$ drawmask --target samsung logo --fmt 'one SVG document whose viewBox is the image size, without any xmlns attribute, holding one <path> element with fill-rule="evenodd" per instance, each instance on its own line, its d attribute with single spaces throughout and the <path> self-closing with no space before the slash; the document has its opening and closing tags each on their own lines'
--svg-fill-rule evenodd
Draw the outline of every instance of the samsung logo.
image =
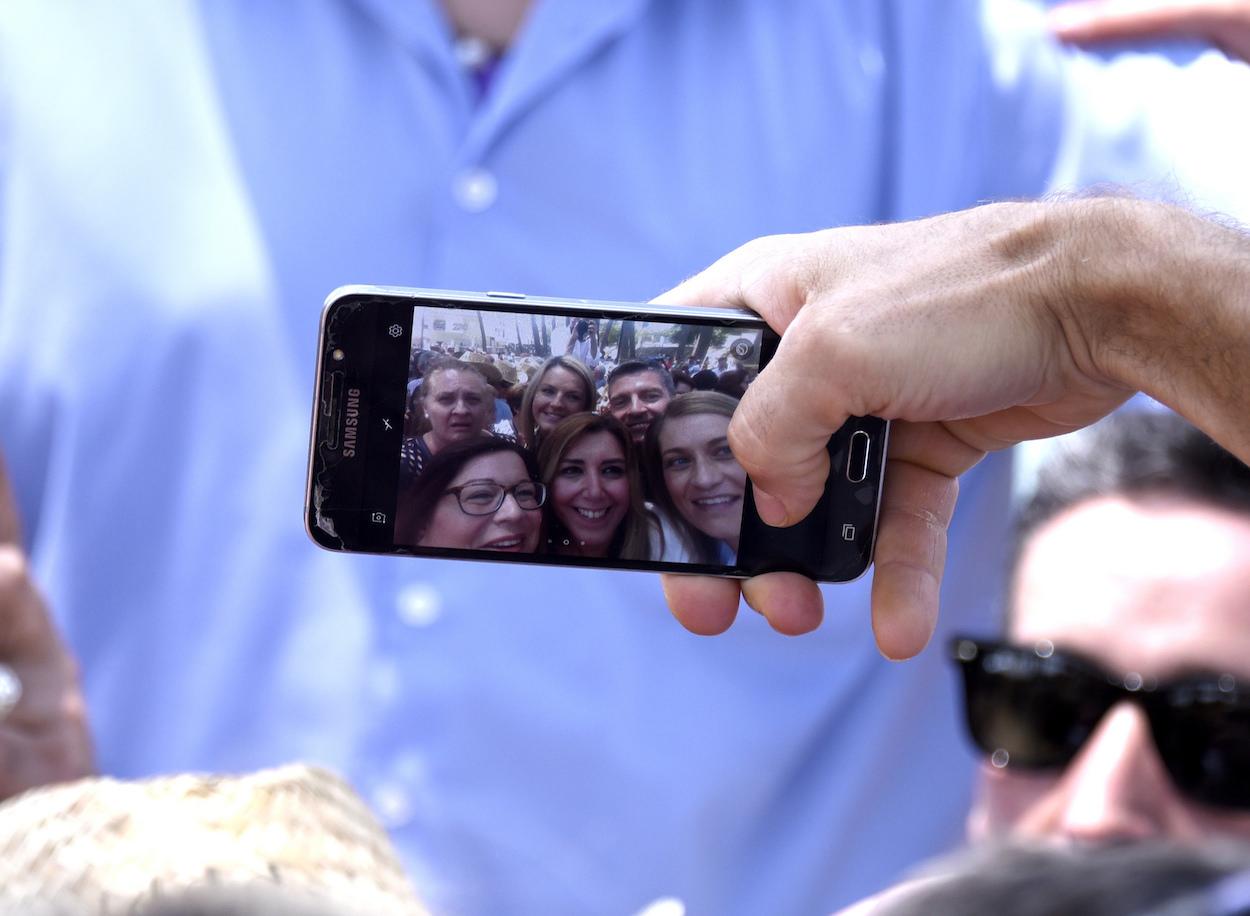
<svg viewBox="0 0 1250 916">
<path fill-rule="evenodd" d="M 360 389 L 352 388 L 347 390 L 347 398 L 345 412 L 342 457 L 347 458 L 355 457 L 356 453 L 357 437 L 360 412 L 360 401 L 361 393 Z"/>
</svg>

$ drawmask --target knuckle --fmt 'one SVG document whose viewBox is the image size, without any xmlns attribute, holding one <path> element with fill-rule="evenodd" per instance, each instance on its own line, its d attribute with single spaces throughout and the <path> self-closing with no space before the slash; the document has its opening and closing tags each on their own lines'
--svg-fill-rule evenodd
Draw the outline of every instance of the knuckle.
<svg viewBox="0 0 1250 916">
<path fill-rule="evenodd" d="M 880 563 L 896 563 L 927 571 L 933 575 L 939 575 L 944 566 L 948 535 L 945 519 L 923 505 L 905 504 L 882 507 L 876 549 Z"/>
</svg>

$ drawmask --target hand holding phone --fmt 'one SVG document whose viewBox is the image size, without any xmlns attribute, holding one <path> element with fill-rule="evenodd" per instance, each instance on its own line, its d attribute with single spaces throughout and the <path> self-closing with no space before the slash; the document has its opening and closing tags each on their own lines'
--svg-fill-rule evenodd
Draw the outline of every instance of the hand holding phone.
<svg viewBox="0 0 1250 916">
<path fill-rule="evenodd" d="M 779 339 L 758 317 L 747 312 L 435 291 L 352 288 L 331 295 L 323 319 L 309 474 L 308 528 L 316 543 L 337 550 L 745 577 L 783 569 L 826 581 L 847 581 L 864 573 L 871 556 L 887 424 L 874 418 L 853 418 L 829 440 L 827 492 L 807 518 L 789 529 L 770 528 L 756 514 L 750 480 L 729 445 L 728 432 L 741 392 L 771 358 Z M 686 362 L 718 366 L 694 374 L 700 390 L 678 391 L 668 367 Z"/>
<path fill-rule="evenodd" d="M 1168 205 L 1113 197 L 1039 203 L 1002 203 L 889 226 L 850 227 L 754 240 L 662 297 L 663 301 L 747 304 L 786 336 L 777 360 L 746 395 L 734 428 L 757 426 L 756 432 L 731 436 L 746 467 L 773 498 L 761 500 L 770 519 L 799 516 L 820 489 L 824 438 L 854 411 L 868 409 L 901 420 L 891 429 L 889 485 L 883 497 L 872 593 L 874 635 L 883 654 L 908 658 L 924 649 L 936 626 L 947 535 L 961 476 L 993 449 L 1077 430 L 1105 416 L 1138 389 L 1166 402 L 1243 459 L 1250 458 L 1244 398 L 1246 361 L 1236 350 L 1246 342 L 1246 239 L 1237 231 Z M 743 584 L 743 595 L 779 629 L 798 633 L 819 620 L 819 594 L 809 583 L 793 578 Z M 666 585 L 677 618 L 699 632 L 718 632 L 730 625 L 740 603 L 731 583 L 671 579 Z M 1158 266 L 1147 272 L 1126 267 L 1147 261 Z"/>
</svg>

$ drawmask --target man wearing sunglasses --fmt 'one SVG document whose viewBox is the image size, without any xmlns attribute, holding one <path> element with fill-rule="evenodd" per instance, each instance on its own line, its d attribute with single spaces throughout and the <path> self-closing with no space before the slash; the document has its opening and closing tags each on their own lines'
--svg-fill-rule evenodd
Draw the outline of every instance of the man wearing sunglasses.
<svg viewBox="0 0 1250 916">
<path fill-rule="evenodd" d="M 1250 839 L 1250 469 L 1172 413 L 1145 412 L 1113 417 L 1047 465 L 1020 521 L 1004 642 L 955 638 L 951 652 L 964 678 L 968 731 L 984 756 L 983 778 L 969 824 L 973 840 L 998 834 L 1099 843 L 1154 838 L 1188 841 L 1222 835 Z"/>
</svg>

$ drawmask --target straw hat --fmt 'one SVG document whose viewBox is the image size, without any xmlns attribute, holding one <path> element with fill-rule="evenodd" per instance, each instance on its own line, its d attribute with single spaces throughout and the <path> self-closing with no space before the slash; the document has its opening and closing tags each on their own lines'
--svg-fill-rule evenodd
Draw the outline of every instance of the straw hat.
<svg viewBox="0 0 1250 916">
<path fill-rule="evenodd" d="M 545 361 L 536 357 L 528 356 L 519 361 L 518 367 L 527 382 L 533 379 L 541 368 Z"/>
<path fill-rule="evenodd" d="M 511 386 L 516 385 L 518 381 L 518 376 L 517 369 L 511 363 L 500 360 L 494 364 L 497 370 L 499 371 L 504 382 Z"/>
<path fill-rule="evenodd" d="M 96 778 L 36 789 L 0 804 L 0 913 L 112 914 L 130 913 L 173 896 L 210 891 L 251 903 L 236 912 L 275 912 L 257 904 L 262 900 L 317 905 L 311 909 L 291 907 L 290 913 L 377 914 L 381 916 L 420 916 L 427 913 L 415 894 L 386 835 L 360 798 L 342 781 L 325 770 L 296 765 L 239 777 L 183 775 L 133 782 Z"/>
<path fill-rule="evenodd" d="M 475 368 L 483 374 L 493 386 L 502 382 L 503 376 L 499 368 L 493 363 L 488 355 L 480 351 L 471 351 L 461 357 L 462 361 L 473 364 Z"/>
</svg>

